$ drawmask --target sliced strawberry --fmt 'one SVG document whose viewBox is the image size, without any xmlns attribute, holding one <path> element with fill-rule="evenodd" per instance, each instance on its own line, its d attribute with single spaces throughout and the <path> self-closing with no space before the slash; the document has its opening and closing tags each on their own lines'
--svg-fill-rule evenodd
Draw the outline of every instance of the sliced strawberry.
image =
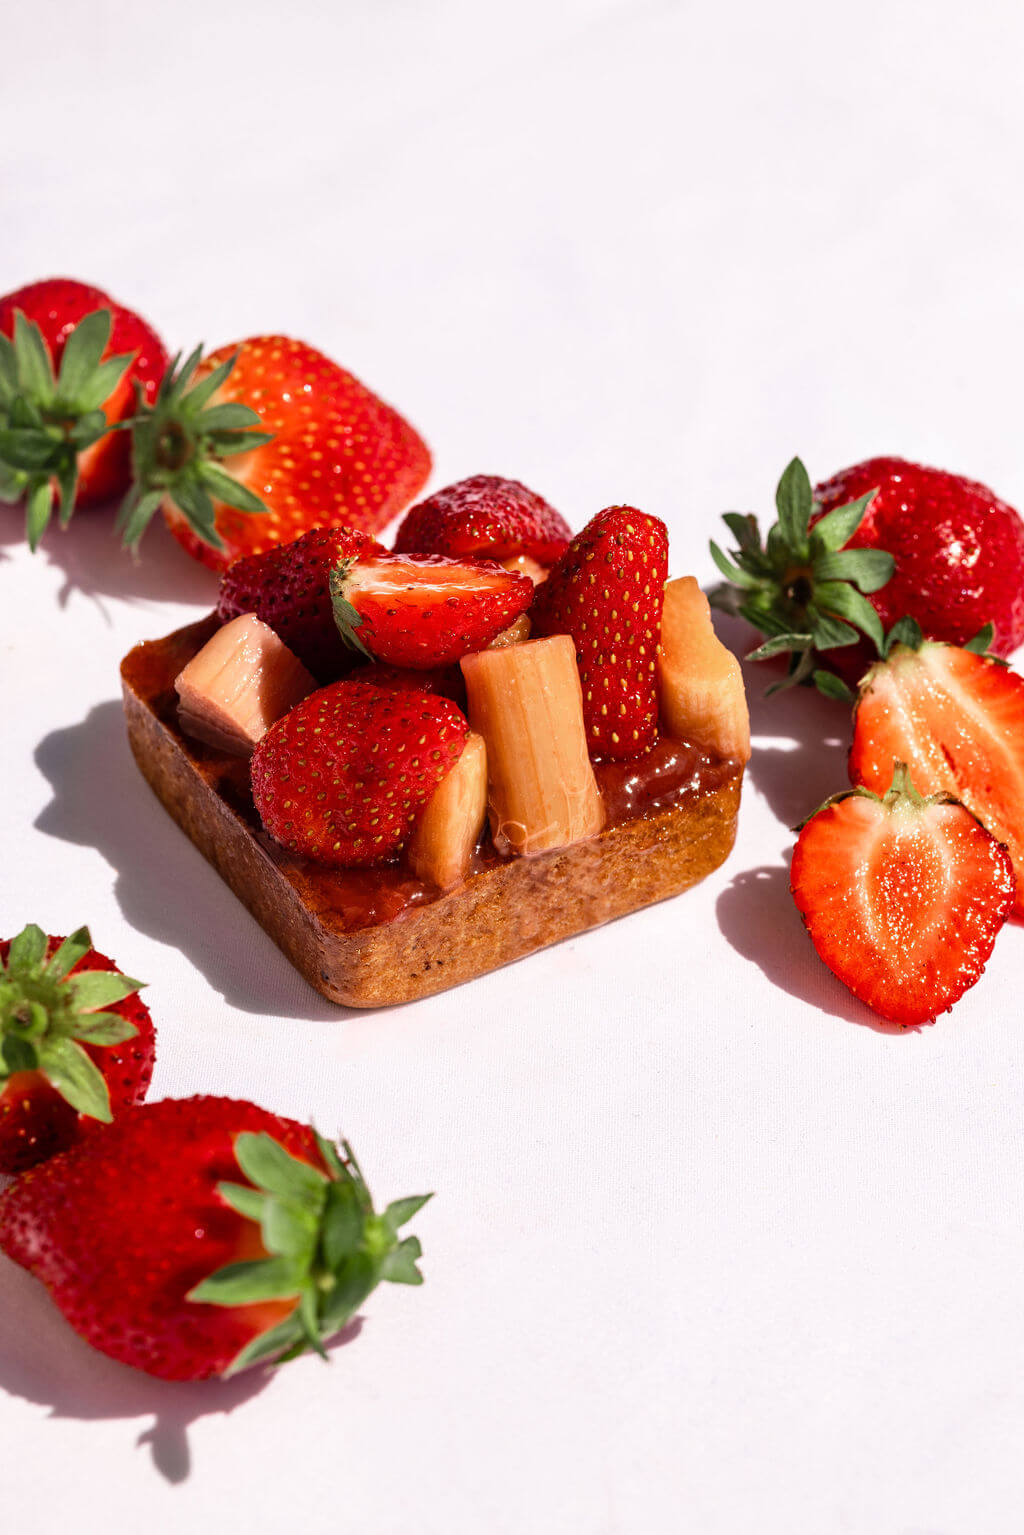
<svg viewBox="0 0 1024 1535">
<path fill-rule="evenodd" d="M 404 690 L 354 679 L 338 682 L 311 695 L 275 724 L 256 746 L 251 767 L 253 799 L 265 827 L 277 841 L 292 851 L 333 867 L 364 867 L 391 859 L 405 842 L 421 809 L 462 752 L 468 730 L 467 720 L 451 700 L 422 690 Z"/>
<path fill-rule="evenodd" d="M 334 680 L 351 669 L 357 656 L 341 639 L 335 623 L 328 584 L 329 572 L 343 559 L 384 551 L 374 538 L 358 529 L 340 527 L 314 528 L 294 541 L 236 560 L 222 576 L 217 614 L 226 622 L 244 613 L 255 613 L 322 682 Z"/>
<path fill-rule="evenodd" d="M 881 797 L 862 787 L 834 797 L 803 825 L 790 866 L 792 893 L 819 956 L 857 997 L 884 1018 L 902 1025 L 921 1024 L 947 1009 L 980 978 L 998 932 L 1014 904 L 1015 880 L 1009 855 L 964 806 L 945 793 L 923 798 L 912 785 L 905 763 L 890 764 L 891 786 Z"/>
<path fill-rule="evenodd" d="M 575 642 L 583 696 L 584 718 L 592 757 L 629 758 L 649 750 L 657 737 L 658 706 L 656 669 L 669 541 L 663 521 L 624 505 L 602 511 L 578 534 L 554 567 L 548 580 L 538 587 L 530 615 L 533 636 L 568 633 Z"/>
<path fill-rule="evenodd" d="M 854 735 L 849 762 L 851 781 L 882 793 L 894 758 L 907 762 L 919 791 L 928 794 L 945 791 L 956 795 L 1009 850 L 1018 881 L 1017 911 L 1024 915 L 1024 679 L 995 660 L 960 647 L 924 641 L 918 649 L 896 644 L 887 660 L 877 663 L 865 677 L 855 712 Z"/>
<path fill-rule="evenodd" d="M 462 562 L 435 556 L 411 557 L 392 553 L 344 559 L 331 574 L 330 583 L 338 629 L 344 640 L 367 655 L 399 667 L 429 668 L 457 663 L 465 654 L 483 649 L 529 607 L 535 589 L 530 578 L 478 559 Z"/>
<path fill-rule="evenodd" d="M 545 566 L 553 564 L 569 543 L 573 533 L 563 518 L 542 498 L 518 481 L 487 475 L 476 475 L 444 488 L 410 509 L 400 527 L 394 545 L 396 553 L 435 554 L 455 558 L 480 557 L 500 562 L 526 556 Z"/>
</svg>

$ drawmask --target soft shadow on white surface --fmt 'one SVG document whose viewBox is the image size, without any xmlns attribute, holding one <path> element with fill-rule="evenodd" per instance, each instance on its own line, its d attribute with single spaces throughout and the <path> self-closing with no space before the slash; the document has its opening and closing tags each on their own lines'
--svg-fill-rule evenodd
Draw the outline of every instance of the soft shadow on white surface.
<svg viewBox="0 0 1024 1535">
<path fill-rule="evenodd" d="M 803 929 L 790 892 L 787 866 L 760 866 L 736 874 L 717 900 L 716 911 L 721 932 L 740 955 L 756 964 L 772 984 L 824 1013 L 886 1034 L 899 1035 L 921 1032 L 886 1022 L 854 997 L 813 953 L 810 940 Z"/>
<path fill-rule="evenodd" d="M 137 769 L 128 748 L 121 705 L 113 700 L 95 706 L 81 722 L 48 733 L 39 743 L 34 760 L 52 788 L 52 799 L 35 820 L 37 829 L 64 841 L 96 848 L 116 872 L 114 893 L 126 920 L 135 929 L 176 947 L 196 965 L 220 996 L 244 1011 L 314 1020 L 338 1020 L 348 1016 L 347 1010 L 320 998 L 289 963 L 160 805 Z M 262 944 L 258 974 L 252 959 L 253 942 Z"/>
<path fill-rule="evenodd" d="M 0 1389 L 49 1409 L 49 1417 L 87 1421 L 152 1419 L 142 1426 L 133 1443 L 149 1452 L 154 1469 L 171 1485 L 186 1482 L 193 1468 L 188 1429 L 204 1416 L 230 1413 L 273 1384 L 274 1370 L 251 1370 L 231 1380 L 184 1383 L 162 1381 L 120 1364 L 93 1350 L 66 1324 L 41 1285 L 26 1272 L 0 1256 L 0 1305 L 5 1321 L 0 1358 Z M 328 1346 L 331 1352 L 359 1336 L 363 1322 L 358 1318 Z"/>
<path fill-rule="evenodd" d="M 166 527 L 161 514 L 156 516 L 142 539 L 137 556 L 124 549 L 115 528 L 116 503 L 77 512 L 66 530 L 52 524 L 35 554 L 63 573 L 64 581 L 57 600 L 64 609 L 76 592 L 92 600 L 103 611 L 103 599 L 110 597 L 128 601 L 171 601 L 214 606 L 219 585 L 215 574 L 185 553 Z"/>
</svg>

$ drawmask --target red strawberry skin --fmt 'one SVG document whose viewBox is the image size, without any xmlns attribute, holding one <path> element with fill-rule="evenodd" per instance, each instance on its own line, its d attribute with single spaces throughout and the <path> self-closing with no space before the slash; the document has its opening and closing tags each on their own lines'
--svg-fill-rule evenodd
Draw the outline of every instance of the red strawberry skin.
<svg viewBox="0 0 1024 1535">
<path fill-rule="evenodd" d="M 521 482 L 488 475 L 475 475 L 440 490 L 408 511 L 395 539 L 395 551 L 400 553 L 441 555 L 457 559 L 478 557 L 498 562 L 526 555 L 544 565 L 552 565 L 566 548 L 572 536 L 571 529 L 558 512 Z"/>
<path fill-rule="evenodd" d="M 469 727 L 463 714 L 449 699 L 422 691 L 401 690 L 355 679 L 340 681 L 309 696 L 274 725 L 257 745 L 251 764 L 253 798 L 266 830 L 287 849 L 331 867 L 363 867 L 391 860 L 407 839 L 419 812 L 461 754 Z"/>
<path fill-rule="evenodd" d="M 228 471 L 263 500 L 269 511 L 263 516 L 245 515 L 218 503 L 216 528 L 226 547 L 217 551 L 197 538 L 175 507 L 164 508 L 168 525 L 188 552 L 214 570 L 223 570 L 235 560 L 293 540 L 311 528 L 341 525 L 375 533 L 414 499 L 430 474 L 430 451 L 413 427 L 351 374 L 312 347 L 283 336 L 254 337 L 213 352 L 199 364 L 197 381 L 237 353 L 235 367 L 211 403 L 240 402 L 259 412 L 263 430 L 276 434 L 271 442 L 227 461 Z"/>
<path fill-rule="evenodd" d="M 537 588 L 530 615 L 533 637 L 566 632 L 575 642 L 583 696 L 583 712 L 592 757 L 627 759 L 648 752 L 657 738 L 658 708 L 656 669 L 668 551 L 667 531 L 663 522 L 632 507 L 620 506 L 603 510 L 578 534 L 553 568 L 548 580 Z"/>
<path fill-rule="evenodd" d="M 896 645 L 887 661 L 876 664 L 865 677 L 856 707 L 849 767 L 851 781 L 882 793 L 894 758 L 908 762 L 914 782 L 920 793 L 945 791 L 957 796 L 1009 850 L 1018 882 L 1017 912 L 1024 916 L 1024 678 L 995 661 L 958 647 L 926 642 L 917 651 Z"/>
<path fill-rule="evenodd" d="M 223 1098 L 200 1097 L 147 1104 L 128 1111 L 110 1126 L 24 1176 L 0 1198 L 0 1249 L 42 1281 L 70 1325 L 92 1346 L 119 1361 L 168 1380 L 198 1380 L 222 1373 L 246 1344 L 293 1310 L 294 1299 L 228 1307 L 185 1300 L 192 1287 L 226 1264 L 266 1256 L 258 1224 L 237 1214 L 216 1191 L 219 1182 L 245 1183 L 233 1150 L 236 1137 L 243 1132 L 267 1132 L 293 1156 L 325 1170 L 312 1130 L 250 1104 Z"/>
<path fill-rule="evenodd" d="M 385 551 L 371 535 L 354 528 L 337 526 L 312 529 L 293 541 L 235 561 L 222 576 L 217 611 L 223 623 L 245 613 L 253 613 L 270 626 L 319 681 L 327 683 L 350 671 L 358 655 L 343 642 L 335 624 L 328 584 L 329 573 L 340 560 Z"/>
<path fill-rule="evenodd" d="M 410 556 L 388 553 L 370 556 L 360 555 L 339 576 L 339 593 L 363 622 L 354 630 L 359 643 L 376 659 L 400 668 L 435 668 L 455 664 L 465 655 L 484 648 L 530 606 L 535 588 L 529 577 L 481 560 L 458 561 L 438 556 Z"/>
<path fill-rule="evenodd" d="M 882 548 L 895 556 L 895 571 L 888 583 L 869 597 L 887 630 L 903 615 L 915 617 L 926 637 L 963 645 L 991 621 L 995 628 L 992 652 L 1006 656 L 1024 642 L 1024 523 L 1016 511 L 983 485 L 963 477 L 892 457 L 879 457 L 848 468 L 817 487 L 815 497 L 823 513 L 877 488 L 878 492 L 846 547 Z"/>
<path fill-rule="evenodd" d="M 138 355 L 113 393 L 102 407 L 109 423 L 120 421 L 133 413 L 135 398 L 133 384 L 138 381 L 148 402 L 153 400 L 168 363 L 168 356 L 157 334 L 137 313 L 116 303 L 104 291 L 73 279 L 55 278 L 33 283 L 0 298 L 0 333 L 13 338 L 16 312 L 20 311 L 39 326 L 57 369 L 69 334 L 84 317 L 102 308 L 112 311 L 112 330 L 106 356 L 134 352 Z M 131 481 L 130 436 L 126 431 L 107 435 L 79 456 L 78 506 L 93 505 L 124 494 Z"/>
<path fill-rule="evenodd" d="M 96 1124 L 64 1100 L 40 1072 L 15 1072 L 0 1089 L 0 1173 L 18 1174 L 67 1148 Z M 125 999 L 109 1005 L 105 1011 L 118 1014 L 136 1027 L 136 1036 L 116 1045 L 82 1044 L 107 1081 L 111 1111 L 116 1118 L 124 1109 L 142 1102 L 150 1085 L 155 1062 L 155 1031 L 150 1012 L 136 992 Z M 71 975 L 93 970 L 118 971 L 114 961 L 92 949 L 70 970 Z M 48 936 L 46 957 L 50 959 L 64 940 L 60 937 Z M 10 949 L 10 940 L 0 940 L 0 957 L 5 963 Z"/>
<path fill-rule="evenodd" d="M 1013 907 L 1015 883 L 1011 862 L 1004 849 L 961 804 L 947 803 L 892 810 L 878 800 L 850 794 L 824 807 L 802 827 L 794 852 L 790 874 L 793 896 L 819 956 L 858 998 L 887 1020 L 907 1027 L 934 1020 L 978 980 L 991 953 L 997 933 Z"/>
</svg>

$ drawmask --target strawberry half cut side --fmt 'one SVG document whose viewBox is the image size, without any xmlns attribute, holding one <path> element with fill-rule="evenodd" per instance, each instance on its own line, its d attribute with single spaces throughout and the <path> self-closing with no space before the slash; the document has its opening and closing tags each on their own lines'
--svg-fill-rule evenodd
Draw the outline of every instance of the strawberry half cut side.
<svg viewBox="0 0 1024 1535">
<path fill-rule="evenodd" d="M 1024 916 L 1024 679 L 998 660 L 969 648 L 926 641 L 893 645 L 886 659 L 873 666 L 863 681 L 855 712 L 849 771 L 852 782 L 881 793 L 894 758 L 907 762 L 919 791 L 928 795 L 942 791 L 955 795 L 1008 848 L 1018 883 L 1017 913 Z"/>
<path fill-rule="evenodd" d="M 336 624 L 344 642 L 370 657 L 399 667 L 428 668 L 453 664 L 469 653 L 483 649 L 531 605 L 535 588 L 529 577 L 482 560 L 457 561 L 438 556 L 411 557 L 391 553 L 340 561 L 329 577 Z"/>
<path fill-rule="evenodd" d="M 154 1032 L 148 1010 L 137 996 L 141 983 L 120 973 L 114 963 L 93 949 L 88 929 L 83 927 L 64 939 L 49 937 L 36 924 L 29 924 L 15 939 L 0 943 L 0 1172 L 18 1172 L 66 1147 L 77 1138 L 80 1115 L 109 1125 L 116 1111 L 142 1099 L 149 1084 L 154 1062 Z"/>
<path fill-rule="evenodd" d="M 998 933 L 1014 904 L 1015 880 L 1008 852 L 959 801 L 944 792 L 924 798 L 914 787 L 905 762 L 891 763 L 891 784 L 881 796 L 859 787 L 831 799 L 801 827 L 791 863 L 792 894 L 820 958 L 856 996 L 886 1020 L 908 1027 L 934 1020 L 980 978 Z"/>
</svg>

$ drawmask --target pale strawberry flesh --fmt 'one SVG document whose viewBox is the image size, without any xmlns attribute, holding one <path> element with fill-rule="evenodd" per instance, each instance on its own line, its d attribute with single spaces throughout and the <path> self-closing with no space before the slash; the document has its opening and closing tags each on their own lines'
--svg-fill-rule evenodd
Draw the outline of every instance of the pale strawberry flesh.
<svg viewBox="0 0 1024 1535">
<path fill-rule="evenodd" d="M 851 780 L 880 793 L 888 786 L 894 758 L 908 762 L 918 792 L 929 794 L 942 790 L 956 795 L 1009 851 L 1018 879 L 1017 911 L 1024 915 L 1024 678 L 995 661 L 958 647 L 925 642 L 917 651 L 898 645 L 888 660 L 875 666 L 866 676 L 857 705 L 849 767 Z"/>
<path fill-rule="evenodd" d="M 1007 851 L 960 804 L 887 803 L 853 794 L 829 804 L 804 824 L 792 856 L 791 881 L 794 898 L 819 956 L 860 1000 L 886 1020 L 906 1027 L 926 1022 L 953 1005 L 981 976 L 999 930 L 1013 906 L 1015 882 Z"/>
<path fill-rule="evenodd" d="M 531 605 L 535 587 L 528 577 L 485 561 L 456 561 L 437 556 L 418 557 L 384 554 L 359 557 L 340 566 L 332 586 L 339 629 L 373 658 L 397 667 L 430 668 L 454 664 L 467 654 L 483 649 Z"/>
</svg>

